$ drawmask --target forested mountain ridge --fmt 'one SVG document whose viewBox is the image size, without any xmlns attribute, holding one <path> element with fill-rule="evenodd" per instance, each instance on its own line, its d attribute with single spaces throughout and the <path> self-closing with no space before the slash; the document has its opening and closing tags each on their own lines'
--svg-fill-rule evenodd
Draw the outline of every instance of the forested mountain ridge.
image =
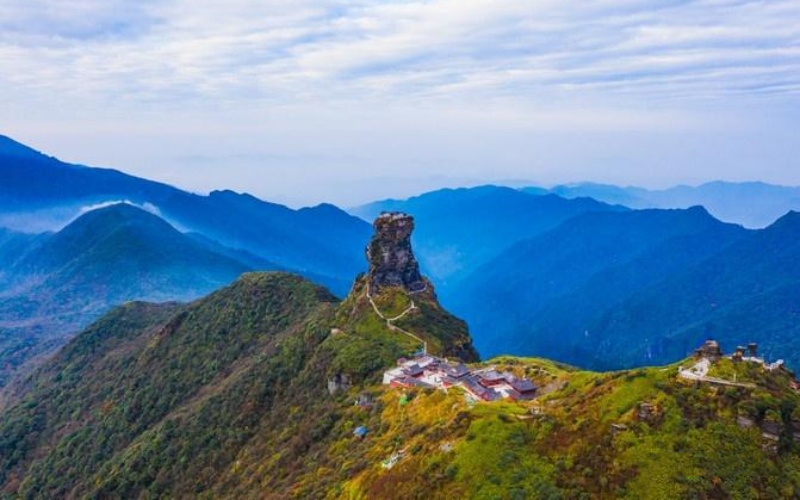
<svg viewBox="0 0 800 500">
<path fill-rule="evenodd" d="M 470 340 L 457 330 L 464 326 L 436 307 L 433 296 L 410 295 L 399 287 L 385 288 L 369 302 L 366 278 L 359 279 L 345 302 L 299 277 L 278 273 L 244 275 L 238 282 L 191 305 L 131 303 L 114 310 L 82 333 L 32 376 L 0 414 L 0 487 L 6 497 L 93 497 L 184 496 L 296 498 L 486 498 L 647 498 L 764 496 L 791 497 L 800 491 L 800 457 L 793 433 L 800 421 L 793 378 L 784 371 L 766 372 L 762 365 L 723 359 L 714 363 L 708 375 L 739 384 L 728 388 L 681 379 L 676 365 L 610 373 L 584 372 L 545 360 L 507 357 L 491 360 L 493 368 L 531 378 L 538 388 L 534 401 L 471 402 L 460 389 L 396 389 L 380 383 L 382 371 L 394 366 L 394 357 L 416 350 L 420 345 L 388 326 L 383 318 L 398 315 L 413 301 L 420 307 L 401 327 L 423 338 L 435 354 L 464 351 Z"/>
<path fill-rule="evenodd" d="M 144 496 L 238 498 L 569 498 L 792 497 L 800 492 L 800 420 L 798 383 L 787 370 L 752 359 L 721 357 L 718 349 L 699 350 L 698 358 L 670 366 L 609 373 L 589 373 L 543 359 L 504 357 L 479 365 L 465 324 L 440 307 L 431 282 L 420 276 L 409 243 L 414 220 L 404 214 L 386 214 L 374 222 L 376 231 L 367 253 L 370 273 L 357 277 L 345 301 L 294 274 L 251 272 L 225 288 L 188 305 L 131 302 L 107 313 L 6 395 L 0 417 L 0 494 L 10 497 L 140 497 Z M 424 369 L 412 365 L 433 355 L 471 363 L 470 368 L 453 363 L 453 378 L 469 371 L 485 373 L 484 384 L 500 373 L 507 380 L 528 380 L 533 398 L 477 399 L 462 384 L 442 385 L 445 390 L 409 378 L 401 388 L 386 384 L 385 371 L 397 366 L 398 357 L 411 363 L 408 377 L 423 377 Z"/>
<path fill-rule="evenodd" d="M 142 179 L 118 171 L 65 163 L 4 136 L 0 136 L 0 388 L 19 370 L 27 370 L 108 309 L 127 300 L 174 301 L 193 300 L 227 284 L 246 271 L 288 269 L 325 285 L 340 296 L 347 294 L 353 276 L 364 269 L 359 256 L 370 234 L 367 223 L 327 204 L 297 210 L 229 191 L 215 191 L 206 196 L 190 193 L 162 183 Z"/>
<path fill-rule="evenodd" d="M 193 300 L 229 283 L 245 271 L 278 269 L 274 264 L 258 259 L 242 260 L 219 251 L 219 247 L 200 242 L 182 233 L 155 215 L 128 204 L 116 204 L 86 213 L 57 233 L 33 236 L 19 235 L 0 241 L 0 257 L 6 261 L 0 280 L 0 351 L 3 361 L 0 371 L 0 388 L 6 383 L 16 370 L 37 359 L 52 352 L 110 308 L 127 301 L 135 299 L 156 301 Z"/>
</svg>

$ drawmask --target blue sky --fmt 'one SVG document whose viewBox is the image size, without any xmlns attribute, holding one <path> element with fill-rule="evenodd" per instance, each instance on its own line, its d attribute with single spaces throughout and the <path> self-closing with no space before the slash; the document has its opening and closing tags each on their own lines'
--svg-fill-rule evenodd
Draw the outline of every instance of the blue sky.
<svg viewBox="0 0 800 500">
<path fill-rule="evenodd" d="M 386 196 L 403 196 L 435 187 L 501 182 L 548 184 L 586 180 L 657 187 L 719 179 L 800 184 L 798 125 L 800 121 L 800 2 L 586 0 L 582 2 L 482 0 L 379 1 L 159 0 L 5 0 L 0 25 L 0 132 L 68 161 L 113 167 L 197 191 L 228 187 L 294 206 L 327 201 L 348 205 Z"/>
</svg>

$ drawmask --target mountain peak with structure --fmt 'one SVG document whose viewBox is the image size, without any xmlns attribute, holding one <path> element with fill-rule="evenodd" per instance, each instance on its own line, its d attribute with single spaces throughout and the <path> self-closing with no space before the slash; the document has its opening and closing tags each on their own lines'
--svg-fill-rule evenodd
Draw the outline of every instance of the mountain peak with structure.
<svg viewBox="0 0 800 500">
<path fill-rule="evenodd" d="M 396 212 L 384 212 L 376 218 L 373 224 L 374 234 L 366 250 L 366 254 L 369 265 L 369 285 L 370 293 L 377 293 L 382 288 L 389 286 L 402 286 L 406 292 L 415 293 L 423 291 L 427 288 L 427 284 L 420 274 L 419 265 L 414 255 L 411 245 L 411 237 L 414 227 L 414 218 L 408 214 Z"/>
<path fill-rule="evenodd" d="M 369 273 L 358 276 L 350 291 L 340 307 L 337 317 L 337 331 L 352 332 L 371 330 L 371 339 L 386 335 L 385 340 L 381 341 L 382 346 L 394 345 L 393 351 L 386 355 L 391 364 L 399 357 L 420 353 L 457 358 L 466 362 L 478 361 L 479 357 L 473 346 L 466 323 L 450 314 L 439 304 L 433 284 L 421 274 L 411 246 L 411 237 L 414 227 L 414 218 L 406 213 L 384 212 L 373 223 L 374 233 L 366 251 Z"/>
</svg>

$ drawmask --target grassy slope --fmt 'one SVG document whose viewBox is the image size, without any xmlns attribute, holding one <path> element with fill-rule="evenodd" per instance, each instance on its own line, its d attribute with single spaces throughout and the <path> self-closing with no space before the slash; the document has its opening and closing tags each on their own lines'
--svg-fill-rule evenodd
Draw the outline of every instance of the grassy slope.
<svg viewBox="0 0 800 500">
<path fill-rule="evenodd" d="M 213 491 L 228 495 L 233 491 L 289 490 L 318 465 L 311 448 L 324 446 L 336 428 L 351 432 L 348 422 L 340 419 L 345 395 L 330 397 L 327 380 L 341 375 L 351 384 L 376 384 L 383 368 L 418 348 L 415 341 L 389 330 L 372 309 L 364 295 L 357 293 L 334 309 L 335 298 L 326 291 L 293 275 L 269 273 L 246 275 L 234 284 L 189 306 L 172 306 L 171 314 L 151 314 L 130 305 L 113 311 L 69 344 L 61 355 L 32 376 L 29 393 L 0 416 L 0 476 L 5 492 L 37 496 L 133 496 L 142 493 L 173 496 Z M 389 294 L 376 298 L 390 312 L 394 300 L 400 308 L 404 297 Z M 327 481 L 307 481 L 316 496 L 333 486 Z M 230 481 L 226 473 L 238 470 L 252 473 L 246 481 Z M 435 329 L 417 333 L 434 344 L 442 344 Z M 268 484 L 254 481 L 265 470 Z M 341 468 L 340 457 L 333 455 L 329 458 Z M 337 326 L 342 333 L 331 334 L 331 325 Z M 468 337 L 455 343 L 468 345 Z"/>
<path fill-rule="evenodd" d="M 545 393 L 537 402 L 470 405 L 458 391 L 410 391 L 410 404 L 401 405 L 401 391 L 379 385 L 380 374 L 396 357 L 418 348 L 415 341 L 389 330 L 366 300 L 359 280 L 347 300 L 335 306 L 329 293 L 298 278 L 281 274 L 253 274 L 195 304 L 148 311 L 140 304 L 117 310 L 79 337 L 54 361 L 34 376 L 30 393 L 0 416 L 0 465 L 8 495 L 120 497 L 153 496 L 223 498 L 721 498 L 784 497 L 800 493 L 800 460 L 794 446 L 782 437 L 774 452 L 764 451 L 759 430 L 738 428 L 735 416 L 744 414 L 757 421 L 778 422 L 796 415 L 797 394 L 788 389 L 788 378 L 722 362 L 711 374 L 759 383 L 759 389 L 716 389 L 685 384 L 676 379 L 677 366 L 598 374 L 538 359 L 500 358 L 491 363 L 532 378 Z M 413 297 L 419 308 L 403 327 L 431 327 L 413 331 L 439 350 L 469 343 L 462 335 L 449 340 L 455 321 L 439 310 L 427 324 L 421 316 L 437 309 L 431 297 Z M 408 307 L 408 297 L 392 291 L 375 299 L 387 317 Z M 641 422 L 636 414 L 642 401 L 655 405 L 658 417 Z M 351 384 L 333 395 L 328 393 L 328 380 L 338 376 Z M 364 409 L 352 403 L 363 393 L 371 394 L 374 404 Z M 389 471 L 380 462 L 402 451 L 404 457 Z M 353 430 L 362 424 L 370 430 L 364 440 L 353 437 Z M 627 426 L 615 435 L 612 424 Z"/>
<path fill-rule="evenodd" d="M 760 431 L 739 429 L 734 419 L 738 413 L 757 418 L 760 411 L 780 419 L 780 409 L 795 406 L 799 397 L 788 390 L 786 376 L 767 376 L 758 371 L 749 374 L 764 386 L 756 390 L 732 389 L 718 391 L 708 386 L 690 386 L 676 380 L 677 366 L 605 374 L 565 371 L 552 366 L 546 367 L 563 386 L 535 403 L 482 403 L 470 408 L 456 390 L 449 393 L 421 391 L 404 410 L 399 406 L 397 390 L 385 390 L 370 424 L 377 430 L 364 454 L 371 465 L 333 494 L 357 498 L 455 498 L 785 498 L 800 493 L 800 461 L 796 449 L 788 445 L 775 454 L 765 453 Z M 529 372 L 541 384 L 548 383 L 539 371 L 542 361 L 520 359 L 513 368 Z M 384 471 L 378 462 L 397 449 L 406 449 L 406 456 L 394 469 Z M 638 406 L 642 401 L 655 405 L 658 415 L 650 422 L 638 419 Z M 612 424 L 622 424 L 627 428 L 614 434 Z M 748 373 L 740 367 L 740 380 L 748 380 Z M 532 406 L 542 409 L 540 415 L 530 415 Z M 441 446 L 450 442 L 453 451 Z"/>
</svg>

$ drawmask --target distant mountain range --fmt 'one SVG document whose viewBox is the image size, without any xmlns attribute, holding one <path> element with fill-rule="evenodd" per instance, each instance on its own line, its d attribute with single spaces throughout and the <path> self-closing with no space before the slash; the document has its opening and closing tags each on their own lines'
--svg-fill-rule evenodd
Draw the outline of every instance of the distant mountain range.
<svg viewBox="0 0 800 500">
<path fill-rule="evenodd" d="M 698 205 L 706 207 L 714 216 L 724 221 L 741 224 L 751 228 L 762 228 L 768 226 L 790 210 L 800 211 L 800 187 L 792 187 L 773 185 L 760 182 L 748 182 L 736 183 L 717 181 L 695 186 L 678 186 L 661 190 L 650 190 L 638 187 L 623 187 L 611 185 L 591 183 L 582 183 L 561 185 L 548 189 L 529 187 L 521 190 L 533 194 L 555 194 L 569 199 L 587 197 L 611 204 L 618 204 L 635 209 L 654 208 L 687 208 Z"/>
<path fill-rule="evenodd" d="M 476 188 L 444 189 L 403 200 L 384 200 L 352 209 L 351 213 L 370 221 L 383 211 L 399 211 L 414 215 L 417 229 L 414 234 L 414 248 L 425 273 L 436 281 L 444 297 L 449 294 L 450 284 L 501 253 L 513 244 L 549 230 L 577 215 L 589 212 L 612 211 L 626 211 L 624 207 L 610 205 L 586 198 L 569 200 L 555 195 L 534 196 L 511 188 L 495 186 L 484 186 Z"/>
<path fill-rule="evenodd" d="M 76 330 L 88 324 L 113 306 L 130 300 L 173 301 L 192 300 L 227 284 L 246 271 L 280 269 L 276 265 L 254 256 L 240 255 L 215 243 L 199 240 L 180 232 L 158 217 L 139 208 L 126 204 L 117 204 L 86 213 L 57 233 L 32 236 L 5 231 L 5 238 L 0 239 L 0 256 L 4 271 L 0 280 L 0 352 L 3 362 L 0 366 L 0 388 L 11 373 L 31 359 L 51 351 L 66 341 Z"/>
<path fill-rule="evenodd" d="M 299 273 L 344 297 L 355 275 L 364 270 L 363 257 L 372 218 L 383 211 L 403 211 L 416 216 L 413 241 L 423 272 L 431 278 L 443 303 L 468 320 L 482 355 L 504 353 L 546 355 L 584 367 L 613 368 L 672 361 L 686 354 L 701 339 L 709 335 L 736 342 L 767 340 L 783 354 L 794 345 L 797 281 L 791 271 L 797 255 L 791 214 L 766 229 L 756 231 L 718 221 L 709 211 L 750 226 L 765 225 L 797 203 L 797 189 L 759 184 L 716 183 L 658 191 L 593 184 L 517 189 L 496 186 L 439 190 L 405 200 L 383 200 L 352 209 L 352 216 L 329 204 L 297 210 L 228 191 L 215 191 L 206 197 L 116 171 L 67 164 L 0 135 L 0 386 L 19 366 L 50 352 L 112 305 L 129 300 L 190 300 L 228 283 L 244 271 L 277 269 Z M 682 206 L 696 200 L 713 208 L 641 209 L 652 206 Z"/>
<path fill-rule="evenodd" d="M 800 367 L 800 234 L 800 213 L 790 212 L 767 228 L 749 233 L 705 259 L 671 275 L 663 281 L 629 298 L 618 306 L 608 310 L 591 326 L 598 339 L 605 339 L 598 350 L 613 359 L 623 360 L 623 353 L 628 356 L 625 365 L 640 364 L 649 357 L 647 349 L 653 350 L 653 359 L 676 359 L 686 353 L 686 345 L 716 337 L 730 345 L 744 345 L 749 342 L 757 342 L 764 346 L 762 353 L 770 360 L 785 359 L 794 370 Z M 645 339 L 635 350 L 630 339 Z"/>
<path fill-rule="evenodd" d="M 73 334 L 113 306 L 133 299 L 157 301 L 192 300 L 225 285 L 247 270 L 290 270 L 323 284 L 341 296 L 347 294 L 354 275 L 363 270 L 363 251 L 370 233 L 370 225 L 330 205 L 296 210 L 225 190 L 202 196 L 114 171 L 64 163 L 0 135 L 0 388 L 12 373 L 30 361 L 52 352 Z"/>
<path fill-rule="evenodd" d="M 607 309 L 720 250 L 748 232 L 739 226 L 720 223 L 700 207 L 687 210 L 647 210 L 618 213 L 596 213 L 579 216 L 540 236 L 515 244 L 495 259 L 477 269 L 454 287 L 451 307 L 468 320 L 476 335 L 477 346 L 485 356 L 503 353 L 540 354 L 584 366 L 596 367 L 606 358 L 610 367 L 621 366 L 620 354 L 605 357 L 599 347 L 601 340 L 590 327 L 594 318 Z M 629 343 L 632 335 L 640 342 L 635 333 L 624 336 Z M 639 364 L 651 361 L 643 357 Z"/>
<path fill-rule="evenodd" d="M 337 293 L 346 294 L 353 274 L 362 270 L 362 253 L 370 232 L 369 225 L 331 205 L 294 210 L 281 205 L 265 202 L 249 195 L 217 190 L 206 196 L 189 193 L 167 185 L 135 177 L 113 170 L 67 164 L 39 153 L 6 137 L 0 137 L 0 227 L 26 231 L 58 229 L 88 209 L 124 200 L 148 208 L 184 232 L 197 232 L 228 247 L 245 250 L 284 268 L 314 276 Z"/>
<path fill-rule="evenodd" d="M 791 228 L 792 212 L 765 230 L 752 230 L 717 220 L 705 208 L 632 210 L 582 197 L 566 199 L 538 189 L 522 190 L 488 186 L 480 188 L 436 191 L 406 200 L 386 200 L 351 210 L 366 219 L 383 210 L 402 210 L 417 216 L 415 243 L 420 261 L 438 281 L 443 304 L 468 321 L 478 350 L 485 356 L 504 354 L 545 356 L 588 368 L 609 369 L 668 362 L 683 357 L 701 341 L 713 336 L 729 343 L 765 342 L 773 347 L 767 355 L 785 357 L 794 366 L 799 366 L 796 317 L 800 309 L 800 295 L 790 295 L 800 281 L 790 269 L 799 269 L 800 255 L 790 228 L 776 233 L 776 227 Z M 583 186 L 613 204 L 632 201 L 626 189 L 594 185 Z"/>
</svg>

